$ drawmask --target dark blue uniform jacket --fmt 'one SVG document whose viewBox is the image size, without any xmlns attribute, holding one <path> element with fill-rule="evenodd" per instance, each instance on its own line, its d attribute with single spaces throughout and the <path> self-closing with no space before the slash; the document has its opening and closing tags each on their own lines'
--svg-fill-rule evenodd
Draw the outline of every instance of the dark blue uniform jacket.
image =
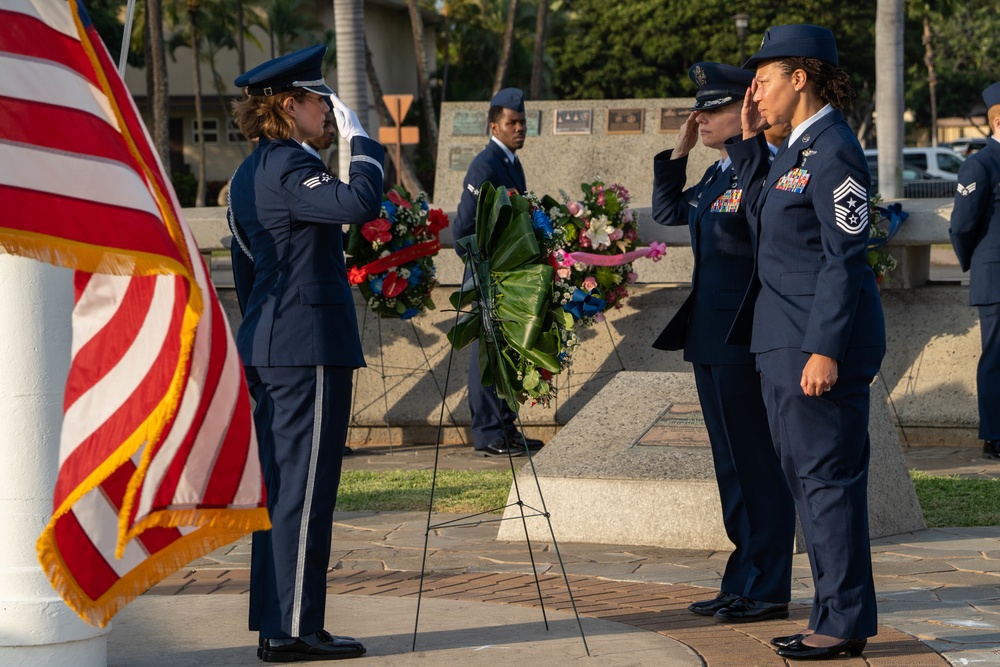
<svg viewBox="0 0 1000 667">
<path fill-rule="evenodd" d="M 341 224 L 361 224 L 379 217 L 381 202 L 383 147 L 371 139 L 356 136 L 352 141 L 352 157 L 349 185 L 330 175 L 322 163 L 307 153 L 297 141 L 260 139 L 258 146 L 236 171 L 231 184 L 231 209 L 253 260 L 252 266 L 236 254 L 243 251 L 235 238 L 233 247 L 236 288 L 245 315 L 237 334 L 237 346 L 245 366 L 327 366 L 364 367 L 353 297 L 347 278 Z"/>
<path fill-rule="evenodd" d="M 1000 303 L 1000 204 L 1000 142 L 990 138 L 984 148 L 967 159 L 959 171 L 957 191 L 951 218 L 950 231 L 951 241 L 963 271 L 970 271 L 970 305 L 987 305 Z"/>
</svg>

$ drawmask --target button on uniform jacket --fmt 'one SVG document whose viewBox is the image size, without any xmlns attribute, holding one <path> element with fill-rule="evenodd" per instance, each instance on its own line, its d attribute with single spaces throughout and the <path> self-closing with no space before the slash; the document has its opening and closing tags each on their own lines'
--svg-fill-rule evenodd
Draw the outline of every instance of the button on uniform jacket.
<svg viewBox="0 0 1000 667">
<path fill-rule="evenodd" d="M 653 347 L 666 350 L 684 349 L 684 360 L 705 364 L 753 364 L 748 345 L 727 345 L 726 338 L 753 273 L 754 259 L 749 226 L 742 197 L 743 192 L 732 166 L 717 175 L 718 165 L 713 163 L 696 186 L 683 190 L 686 175 L 687 157 L 670 160 L 671 150 L 654 156 L 654 187 L 652 203 L 653 219 L 664 226 L 688 225 L 695 259 L 691 293 L 654 343 Z M 739 190 L 741 198 L 738 208 L 726 204 L 725 196 Z"/>
<path fill-rule="evenodd" d="M 453 227 L 453 237 L 455 241 L 475 233 L 476 219 L 476 211 L 480 188 L 484 182 L 488 182 L 496 189 L 503 187 L 516 189 L 520 194 L 526 193 L 526 183 L 523 169 L 508 158 L 500 146 L 491 140 L 483 151 L 476 156 L 470 165 L 463 183 L 463 190 Z"/>
<path fill-rule="evenodd" d="M 990 138 L 984 148 L 967 159 L 959 171 L 957 190 L 950 225 L 950 235 L 953 246 L 963 271 L 970 271 L 970 305 L 987 305 L 1000 303 L 1000 205 L 1000 142 Z"/>
<path fill-rule="evenodd" d="M 821 354 L 843 362 L 847 349 L 869 349 L 872 357 L 880 359 L 885 349 L 884 321 L 876 280 L 866 261 L 869 226 L 868 202 L 870 177 L 865 156 L 841 112 L 834 110 L 810 125 L 792 144 L 784 144 L 768 168 L 766 140 L 763 135 L 726 145 L 741 182 L 761 182 L 759 189 L 752 184 L 750 215 L 757 237 L 756 281 L 748 289 L 729 340 L 747 341 L 752 318 L 752 351 L 756 353 L 782 348 L 798 348 L 808 354 Z"/>
<path fill-rule="evenodd" d="M 236 260 L 236 289 L 245 315 L 237 334 L 237 347 L 245 366 L 307 366 L 326 365 L 364 367 L 353 297 L 347 278 L 341 224 L 362 224 L 379 216 L 381 205 L 383 149 L 375 140 L 356 136 L 351 143 L 352 157 L 349 185 L 330 175 L 323 164 L 307 153 L 296 141 L 260 139 L 258 146 L 236 171 L 231 184 L 231 212 L 253 259 L 252 270 L 243 259 Z M 243 251 L 234 238 L 233 255 Z"/>
</svg>

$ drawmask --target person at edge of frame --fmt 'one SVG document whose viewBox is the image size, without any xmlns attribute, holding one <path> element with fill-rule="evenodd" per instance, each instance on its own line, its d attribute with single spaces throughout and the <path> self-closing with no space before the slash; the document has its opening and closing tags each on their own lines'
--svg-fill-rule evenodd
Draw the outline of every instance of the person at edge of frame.
<svg viewBox="0 0 1000 667">
<path fill-rule="evenodd" d="M 983 459 L 1000 460 L 1000 267 L 1000 171 L 1000 82 L 995 82 L 983 91 L 982 98 L 986 106 L 991 135 L 983 149 L 970 156 L 960 167 L 949 232 L 952 244 L 962 270 L 970 272 L 969 304 L 977 307 L 980 321 L 982 353 L 977 368 L 977 392 L 979 423 L 978 435 L 983 441 Z"/>
<path fill-rule="evenodd" d="M 748 70 L 719 63 L 705 62 L 694 64 L 688 74 L 698 87 L 692 111 L 679 132 L 675 148 L 654 156 L 653 220 L 662 225 L 689 225 L 694 259 L 692 291 L 652 346 L 664 350 L 684 350 L 684 360 L 691 362 L 711 446 L 726 533 L 735 548 L 728 559 L 717 596 L 689 605 L 689 611 L 728 622 L 750 622 L 787 618 L 795 527 L 794 504 L 771 440 L 759 377 L 749 345 L 728 345 L 725 340 L 745 289 L 753 274 L 754 256 L 743 198 L 744 190 L 727 156 L 724 140 L 741 133 L 740 106 L 754 76 Z M 692 188 L 684 189 L 689 154 L 700 137 L 704 146 L 718 151 L 719 157 Z M 787 124 L 768 128 L 768 142 L 773 153 L 791 129 Z"/>
<path fill-rule="evenodd" d="M 869 226 L 870 173 L 862 148 L 841 112 L 853 95 L 849 77 L 840 67 L 835 37 L 827 28 L 799 23 L 768 28 L 760 49 L 743 66 L 756 74 L 743 102 L 741 139 L 727 141 L 727 149 L 741 182 L 762 183 L 747 202 L 755 242 L 755 274 L 727 339 L 734 344 L 749 341 L 756 358 L 773 441 L 801 519 L 815 590 L 808 626 L 803 632 L 771 639 L 780 657 L 796 660 L 826 660 L 844 654 L 860 656 L 877 629 L 877 611 L 870 553 L 867 495 L 870 444 L 868 433 L 871 385 L 886 351 L 885 325 L 876 279 L 866 260 Z M 762 129 L 789 121 L 793 130 L 771 162 Z"/>
<path fill-rule="evenodd" d="M 487 182 L 497 189 L 506 188 L 524 194 L 527 188 L 524 170 L 515 152 L 523 147 L 527 129 L 522 90 L 515 88 L 505 88 L 496 93 L 491 100 L 488 119 L 491 136 L 489 143 L 472 161 L 463 182 L 463 190 L 453 226 L 453 237 L 455 241 L 475 233 L 476 212 L 480 188 Z M 524 437 L 518 428 L 517 416 L 496 393 L 494 387 L 482 385 L 479 367 L 479 341 L 475 341 L 469 345 L 468 393 L 474 449 L 486 456 L 523 456 L 529 451 L 538 451 L 544 444 L 541 440 Z M 462 249 L 456 244 L 456 252 L 465 259 Z M 470 273 L 466 268 L 466 280 Z"/>
<path fill-rule="evenodd" d="M 324 629 L 333 515 L 349 418 L 353 370 L 364 365 L 353 299 L 345 267 L 342 224 L 364 224 L 379 214 L 382 198 L 384 152 L 380 144 L 368 138 L 357 117 L 325 83 L 322 74 L 323 45 L 312 46 L 269 61 L 237 77 L 235 83 L 246 95 L 233 103 L 233 115 L 245 137 L 259 140 L 256 148 L 237 169 L 231 181 L 229 219 L 234 238 L 232 249 L 235 286 L 243 318 L 235 339 L 255 404 L 254 419 L 272 529 L 253 533 L 248 628 L 259 633 L 257 656 L 267 662 L 344 659 L 365 655 L 365 646 L 354 638 L 333 635 Z M 339 132 L 351 145 L 350 184 L 339 180 L 302 147 L 304 141 L 323 136 L 325 113 L 332 108 Z"/>
</svg>

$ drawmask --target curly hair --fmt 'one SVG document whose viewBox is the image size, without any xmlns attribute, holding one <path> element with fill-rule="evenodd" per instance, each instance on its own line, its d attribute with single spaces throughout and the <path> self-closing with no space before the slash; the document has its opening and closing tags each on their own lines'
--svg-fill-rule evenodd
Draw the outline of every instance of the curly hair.
<svg viewBox="0 0 1000 667">
<path fill-rule="evenodd" d="M 292 98 L 299 102 L 303 102 L 309 94 L 305 89 L 297 88 L 296 89 L 270 96 L 249 95 L 233 101 L 231 107 L 234 120 L 244 135 L 249 139 L 257 139 L 262 136 L 272 139 L 287 139 L 291 137 L 294 126 L 291 118 L 283 108 L 284 99 Z"/>
<path fill-rule="evenodd" d="M 836 109 L 844 109 L 850 106 L 855 93 L 848 74 L 844 70 L 829 63 L 815 58 L 793 57 L 783 57 L 775 60 L 781 71 L 787 77 L 800 68 L 806 72 L 808 81 L 812 83 L 816 95 Z"/>
</svg>

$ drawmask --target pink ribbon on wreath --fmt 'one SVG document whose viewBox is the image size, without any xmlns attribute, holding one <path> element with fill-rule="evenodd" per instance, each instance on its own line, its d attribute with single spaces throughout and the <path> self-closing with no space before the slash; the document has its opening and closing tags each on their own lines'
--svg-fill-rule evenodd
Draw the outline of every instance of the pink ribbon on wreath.
<svg viewBox="0 0 1000 667">
<path fill-rule="evenodd" d="M 576 252 L 566 253 L 566 259 L 592 266 L 619 266 L 643 257 L 651 259 L 655 262 L 660 260 L 665 253 L 666 249 L 665 243 L 653 242 L 649 247 L 641 248 L 622 254 L 608 255 L 584 252 Z"/>
</svg>

